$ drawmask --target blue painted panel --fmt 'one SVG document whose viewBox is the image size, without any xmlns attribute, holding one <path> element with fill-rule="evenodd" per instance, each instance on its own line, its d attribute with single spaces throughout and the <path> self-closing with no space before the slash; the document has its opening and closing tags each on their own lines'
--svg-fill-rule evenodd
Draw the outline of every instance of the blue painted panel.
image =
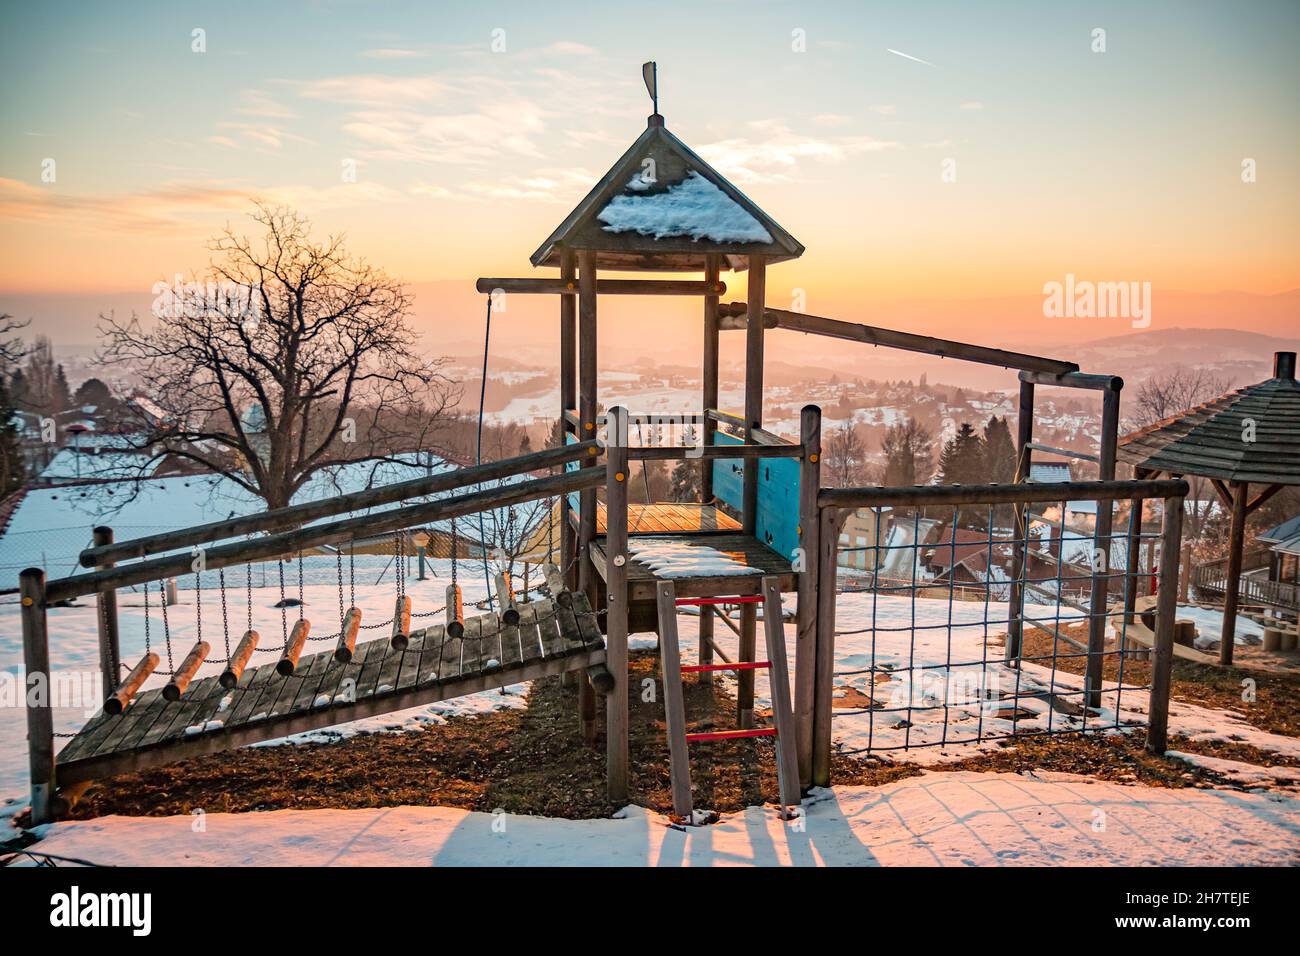
<svg viewBox="0 0 1300 956">
<path fill-rule="evenodd" d="M 756 533 L 758 539 L 785 557 L 790 557 L 798 546 L 799 460 L 791 458 L 755 459 L 750 464 L 759 469 Z M 719 459 L 714 462 L 714 495 L 740 513 L 743 507 L 743 471 L 746 463 L 740 459 Z M 721 432 L 715 432 L 715 443 L 719 445 L 742 444 L 743 440 Z"/>
</svg>

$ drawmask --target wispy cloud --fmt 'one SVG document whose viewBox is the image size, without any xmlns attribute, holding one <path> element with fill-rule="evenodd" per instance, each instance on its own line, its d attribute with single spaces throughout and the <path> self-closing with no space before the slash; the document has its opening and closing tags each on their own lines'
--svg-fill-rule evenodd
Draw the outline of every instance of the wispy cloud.
<svg viewBox="0 0 1300 956">
<path fill-rule="evenodd" d="M 793 179 L 801 162 L 839 163 L 854 155 L 900 148 L 901 143 L 862 136 L 815 137 L 797 134 L 777 121 L 761 121 L 750 124 L 759 134 L 753 138 L 732 138 L 701 146 L 699 153 L 728 177 L 742 184 L 788 181 Z"/>
<path fill-rule="evenodd" d="M 367 58 L 386 60 L 417 58 L 427 55 L 419 50 L 399 48 L 376 48 L 363 51 L 361 55 Z"/>
<path fill-rule="evenodd" d="M 235 111 L 240 114 L 262 118 L 273 119 L 286 119 L 295 117 L 295 113 L 285 106 L 276 101 L 273 97 L 264 90 L 256 89 L 244 89 L 240 95 L 240 105 L 236 107 Z"/>
<path fill-rule="evenodd" d="M 982 111 L 984 108 L 984 104 L 979 101 L 967 101 L 960 104 L 960 109 L 966 111 Z"/>
<path fill-rule="evenodd" d="M 411 192 L 415 195 L 456 200 L 483 201 L 516 200 L 567 205 L 574 205 L 590 187 L 598 175 L 586 169 L 567 167 L 566 168 L 540 169 L 531 175 L 490 181 L 476 181 L 453 187 L 421 182 L 412 187 Z"/>
</svg>

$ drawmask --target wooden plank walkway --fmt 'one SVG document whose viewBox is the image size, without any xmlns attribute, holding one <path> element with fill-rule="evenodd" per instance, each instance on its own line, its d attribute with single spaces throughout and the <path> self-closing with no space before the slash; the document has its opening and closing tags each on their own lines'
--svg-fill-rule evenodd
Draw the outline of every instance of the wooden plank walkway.
<svg viewBox="0 0 1300 956">
<path fill-rule="evenodd" d="M 670 503 L 628 504 L 628 528 L 630 534 L 643 533 L 666 534 L 720 532 L 740 532 L 741 524 L 716 506 L 696 503 Z M 606 534 L 606 508 L 604 502 L 599 502 L 597 512 L 597 534 Z"/>
<path fill-rule="evenodd" d="M 413 631 L 406 651 L 392 650 L 388 637 L 356 644 L 354 660 L 345 665 L 333 660 L 333 648 L 302 657 L 294 674 L 286 679 L 275 672 L 276 661 L 245 670 L 236 689 L 224 690 L 215 676 L 195 680 L 180 701 L 168 703 L 158 688 L 141 693 L 121 716 L 97 715 L 57 754 L 57 781 L 64 786 L 335 725 L 603 663 L 606 658 L 605 646 L 586 594 L 574 594 L 571 611 L 546 600 L 521 605 L 521 624 L 506 628 L 494 614 L 465 620 L 465 635 L 459 640 L 446 636 L 443 624 Z"/>
<path fill-rule="evenodd" d="M 783 591 L 795 591 L 797 579 L 790 559 L 782 556 L 752 536 L 739 533 L 706 532 L 694 535 L 684 535 L 676 539 L 679 543 L 711 548 L 753 569 L 753 574 L 672 576 L 678 598 L 759 593 L 762 577 L 769 575 L 777 576 Z M 629 600 L 635 602 L 655 602 L 657 577 L 653 570 L 634 558 L 630 558 L 627 567 L 628 572 Z M 591 544 L 592 560 L 601 579 L 607 579 L 607 559 L 604 536 Z"/>
</svg>

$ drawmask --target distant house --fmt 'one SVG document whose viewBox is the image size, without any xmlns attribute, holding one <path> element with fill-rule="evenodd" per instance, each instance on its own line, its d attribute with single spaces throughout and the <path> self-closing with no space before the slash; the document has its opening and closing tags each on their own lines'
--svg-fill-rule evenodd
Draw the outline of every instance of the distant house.
<svg viewBox="0 0 1300 956">
<path fill-rule="evenodd" d="M 1067 462 L 1055 462 L 1051 461 L 1043 462 L 1031 461 L 1029 479 L 1032 483 L 1051 483 L 1068 482 L 1072 480 L 1071 465 Z"/>
<path fill-rule="evenodd" d="M 1270 554 L 1268 576 L 1270 581 L 1294 584 L 1300 584 L 1300 514 L 1296 514 L 1278 525 L 1258 535 L 1256 539 L 1256 543 L 1268 547 Z"/>
</svg>

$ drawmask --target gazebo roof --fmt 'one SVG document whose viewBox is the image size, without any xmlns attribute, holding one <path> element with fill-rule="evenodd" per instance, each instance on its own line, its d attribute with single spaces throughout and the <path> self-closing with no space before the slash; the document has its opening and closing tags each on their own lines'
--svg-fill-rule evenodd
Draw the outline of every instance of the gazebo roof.
<svg viewBox="0 0 1300 956">
<path fill-rule="evenodd" d="M 765 255 L 770 263 L 799 257 L 805 248 L 725 178 L 664 127 L 661 115 L 653 114 L 644 132 L 530 258 L 534 266 L 559 266 L 561 249 L 596 250 L 596 267 L 617 270 L 702 271 L 707 254 L 721 254 L 723 268 L 744 269 L 749 255 Z"/>
<path fill-rule="evenodd" d="M 1123 437 L 1119 442 L 1118 459 L 1145 470 L 1207 477 L 1229 482 L 1248 482 L 1275 485 L 1300 485 L 1300 386 L 1295 379 L 1295 352 L 1278 352 L 1275 357 L 1274 378 L 1230 392 L 1214 400 Z"/>
</svg>

